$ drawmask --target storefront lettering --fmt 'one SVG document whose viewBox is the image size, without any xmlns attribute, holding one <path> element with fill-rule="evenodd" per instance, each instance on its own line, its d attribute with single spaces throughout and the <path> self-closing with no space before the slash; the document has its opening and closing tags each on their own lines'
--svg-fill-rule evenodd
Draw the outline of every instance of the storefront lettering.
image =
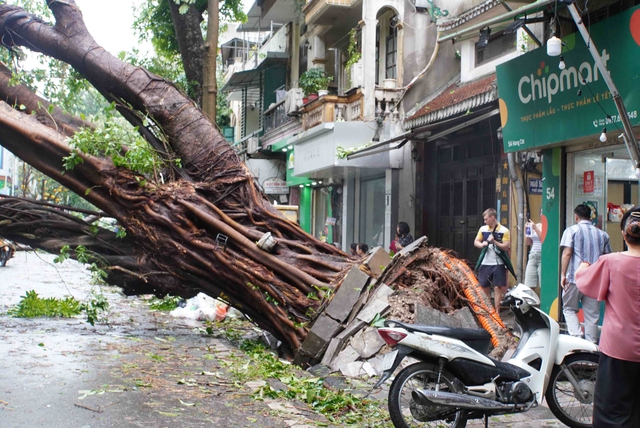
<svg viewBox="0 0 640 428">
<path fill-rule="evenodd" d="M 522 77 L 518 84 L 518 95 L 520 100 L 523 104 L 527 104 L 532 101 L 546 98 L 550 104 L 554 96 L 567 90 L 578 87 L 578 84 L 584 85 L 598 80 L 598 70 L 595 63 L 591 64 L 586 61 L 579 65 L 577 69 L 573 66 L 563 70 L 560 74 L 552 73 L 547 76 L 537 78 L 532 74 Z M 605 48 L 602 52 L 601 58 L 605 67 L 610 57 Z M 577 79 L 579 74 L 581 80 Z"/>
</svg>

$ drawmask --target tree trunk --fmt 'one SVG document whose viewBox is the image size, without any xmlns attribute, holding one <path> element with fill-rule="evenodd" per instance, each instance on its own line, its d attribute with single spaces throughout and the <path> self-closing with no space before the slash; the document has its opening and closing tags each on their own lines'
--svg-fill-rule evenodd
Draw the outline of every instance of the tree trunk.
<svg viewBox="0 0 640 428">
<path fill-rule="evenodd" d="M 326 291 L 336 287 L 343 271 L 352 265 L 351 260 L 335 247 L 317 240 L 278 213 L 256 187 L 251 176 L 234 151 L 198 107 L 172 84 L 140 67 L 134 67 L 114 57 L 97 44 L 87 30 L 73 0 L 61 1 L 48 0 L 57 23 L 52 26 L 17 7 L 4 4 L 0 5 L 0 32 L 6 47 L 13 43 L 67 62 L 90 81 L 106 98 L 118 101 L 128 120 L 141 128 L 141 133 L 156 148 L 154 136 L 163 135 L 165 143 L 164 157 L 180 157 L 183 166 L 182 177 L 163 184 L 145 180 L 133 171 L 114 166 L 110 159 L 80 154 L 84 161 L 70 171 L 62 172 L 62 159 L 71 154 L 66 135 L 51 123 L 43 124 L 26 111 L 15 110 L 5 103 L 0 103 L 0 144 L 22 159 L 94 204 L 125 227 L 136 262 L 146 270 L 166 273 L 188 291 L 179 293 L 191 295 L 200 291 L 214 297 L 221 297 L 250 317 L 264 329 L 273 333 L 294 352 L 308 333 L 306 327 L 323 303 Z M 270 254 L 255 244 L 267 232 L 271 232 L 278 244 Z M 28 105 L 21 99 L 35 97 L 32 93 L 19 93 L 20 104 Z M 149 116 L 151 125 L 145 128 L 139 118 Z M 0 92 L 5 100 L 7 88 L 2 84 Z M 161 283 L 157 294 L 167 293 Z"/>
<path fill-rule="evenodd" d="M 219 4 L 218 0 L 208 0 L 208 18 L 207 33 L 205 47 L 204 69 L 203 90 L 203 110 L 210 120 L 216 124 L 217 87 L 216 65 L 219 27 Z"/>
<path fill-rule="evenodd" d="M 205 51 L 205 46 L 200 25 L 203 20 L 202 13 L 196 9 L 195 5 L 190 5 L 186 13 L 182 14 L 179 11 L 180 5 L 173 0 L 168 0 L 172 19 L 184 70 L 188 84 L 188 93 L 198 106 L 202 106 L 203 98 L 203 66 L 204 64 L 203 55 Z"/>
</svg>

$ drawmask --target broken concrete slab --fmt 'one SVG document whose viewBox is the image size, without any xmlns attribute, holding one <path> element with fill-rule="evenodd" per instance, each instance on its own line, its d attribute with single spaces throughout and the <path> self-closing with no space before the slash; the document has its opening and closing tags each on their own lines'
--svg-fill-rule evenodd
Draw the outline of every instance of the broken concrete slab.
<svg viewBox="0 0 640 428">
<path fill-rule="evenodd" d="M 327 365 L 331 365 L 330 364 L 335 355 L 343 349 L 345 343 L 355 334 L 359 331 L 367 324 L 362 321 L 356 320 L 349 325 L 348 325 L 346 329 L 332 339 L 323 356 L 322 363 Z"/>
<path fill-rule="evenodd" d="M 245 385 L 251 389 L 254 392 L 261 388 L 267 384 L 267 382 L 262 380 L 258 380 L 260 381 L 250 381 L 245 383 Z"/>
<path fill-rule="evenodd" d="M 273 378 L 269 378 L 268 380 L 267 378 L 267 382 L 273 390 L 278 391 L 285 391 L 289 390 L 289 386 L 288 386 L 279 380 Z"/>
<path fill-rule="evenodd" d="M 384 270 L 389 264 L 391 260 L 389 255 L 382 246 L 378 246 L 371 249 L 368 256 L 365 260 L 363 264 L 368 268 L 374 278 L 378 278 Z"/>
<path fill-rule="evenodd" d="M 420 304 L 416 304 L 416 310 L 415 323 L 421 325 L 429 325 L 444 326 L 456 328 L 478 328 L 477 323 L 470 311 L 468 306 L 449 315 L 443 313 L 435 309 Z"/>
<path fill-rule="evenodd" d="M 426 236 L 423 236 L 415 240 L 410 244 L 399 251 L 396 255 L 399 254 L 402 256 L 406 256 L 413 252 L 413 251 L 417 249 L 424 243 L 427 244 L 428 240 Z"/>
<path fill-rule="evenodd" d="M 315 359 L 325 347 L 329 341 L 333 338 L 341 327 L 340 323 L 323 313 L 315 322 L 301 346 L 297 354 L 303 354 Z"/>
<path fill-rule="evenodd" d="M 370 378 L 377 375 L 377 371 L 374 368 L 370 362 L 366 361 L 362 366 L 362 368 Z"/>
<path fill-rule="evenodd" d="M 371 322 L 378 313 L 383 314 L 390 306 L 388 300 L 388 296 L 393 293 L 393 290 L 385 284 L 380 284 L 380 285 L 374 294 L 369 300 L 362 311 L 358 314 L 357 319 L 361 320 L 368 324 Z"/>
<path fill-rule="evenodd" d="M 347 319 L 354 305 L 367 285 L 370 277 L 359 269 L 357 266 L 353 266 L 348 272 L 338 290 L 332 299 L 324 313 L 336 320 L 342 322 Z"/>
<path fill-rule="evenodd" d="M 471 311 L 469 307 L 466 306 L 461 309 L 457 311 L 453 314 L 456 319 L 460 320 L 460 324 L 462 328 L 478 328 L 479 326 L 477 320 Z"/>
<path fill-rule="evenodd" d="M 372 368 L 375 372 L 375 375 L 380 375 L 382 372 L 382 365 L 384 357 L 384 355 L 382 354 L 369 359 L 367 362 Z"/>
<path fill-rule="evenodd" d="M 331 367 L 332 371 L 339 371 L 341 367 L 342 367 L 349 363 L 354 362 L 360 357 L 358 353 L 352 346 L 347 346 L 343 351 L 339 353 L 337 357 L 334 358 L 330 367 Z"/>
<path fill-rule="evenodd" d="M 321 361 L 321 364 L 328 366 L 330 365 L 331 361 L 337 352 L 339 352 L 343 341 L 337 338 L 332 338 L 325 352 Z"/>
<path fill-rule="evenodd" d="M 323 379 L 323 385 L 329 389 L 335 391 L 343 391 L 349 389 L 350 385 L 343 376 L 328 376 Z"/>
<path fill-rule="evenodd" d="M 364 327 L 366 323 L 360 320 L 355 320 L 344 329 L 336 338 L 344 341 L 345 340 L 350 338 Z"/>
<path fill-rule="evenodd" d="M 358 377 L 366 373 L 362 367 L 364 362 L 354 362 L 348 363 L 340 367 L 340 371 L 344 376 L 349 377 Z"/>
<path fill-rule="evenodd" d="M 350 344 L 359 354 L 361 358 L 366 359 L 376 354 L 382 347 L 385 343 L 378 333 L 376 328 L 370 327 L 368 329 L 362 330 L 352 338 Z"/>
<path fill-rule="evenodd" d="M 321 363 L 307 369 L 308 372 L 314 376 L 319 377 L 325 377 L 330 375 L 331 373 L 330 367 Z"/>
<path fill-rule="evenodd" d="M 356 317 L 362 308 L 368 300 L 370 295 L 370 290 L 372 289 L 373 285 L 376 281 L 376 280 L 372 278 L 368 287 L 367 286 L 354 305 L 346 321 L 347 325 L 351 323 Z"/>
</svg>

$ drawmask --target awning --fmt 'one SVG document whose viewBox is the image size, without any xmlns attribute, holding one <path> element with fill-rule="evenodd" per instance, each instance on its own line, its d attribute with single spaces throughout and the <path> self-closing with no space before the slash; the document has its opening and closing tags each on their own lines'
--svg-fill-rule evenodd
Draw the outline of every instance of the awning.
<svg viewBox="0 0 640 428">
<path fill-rule="evenodd" d="M 296 20 L 296 7 L 294 3 L 297 0 L 261 1 L 257 0 L 252 6 L 247 14 L 247 21 L 239 26 L 237 32 L 247 32 L 270 31 L 285 24 Z"/>
<path fill-rule="evenodd" d="M 495 108 L 491 109 L 487 109 L 468 115 L 468 114 L 418 127 L 385 141 L 373 145 L 354 152 L 347 156 L 348 160 L 354 159 L 393 150 L 403 147 L 407 142 L 411 140 L 430 141 L 435 140 L 463 128 L 487 119 L 492 116 L 499 114 L 499 109 Z M 430 134 L 431 130 L 448 125 L 451 126 L 435 134 Z M 391 144 L 399 141 L 400 142 L 392 146 Z"/>
<path fill-rule="evenodd" d="M 521 15 L 528 13 L 536 13 L 544 9 L 551 4 L 555 4 L 558 0 L 538 0 L 533 3 L 529 4 L 495 17 L 483 21 L 459 31 L 443 36 L 438 39 L 438 43 L 458 38 L 478 31 L 483 28 L 503 23 Z"/>
<path fill-rule="evenodd" d="M 235 72 L 224 85 L 220 91 L 225 92 L 233 91 L 239 89 L 251 87 L 259 87 L 261 84 L 261 72 L 267 69 L 277 67 L 286 67 L 289 59 L 289 54 L 284 52 L 268 52 L 266 58 L 265 57 L 256 68 L 249 70 Z"/>
</svg>

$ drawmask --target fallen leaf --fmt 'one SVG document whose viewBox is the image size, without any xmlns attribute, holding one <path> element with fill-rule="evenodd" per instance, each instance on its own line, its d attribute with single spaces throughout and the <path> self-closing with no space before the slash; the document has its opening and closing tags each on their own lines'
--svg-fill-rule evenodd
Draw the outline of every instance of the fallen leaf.
<svg viewBox="0 0 640 428">
<path fill-rule="evenodd" d="M 191 403 L 185 402 L 180 399 L 178 399 L 180 403 L 186 406 L 193 406 L 197 405 L 195 403 Z"/>
</svg>

